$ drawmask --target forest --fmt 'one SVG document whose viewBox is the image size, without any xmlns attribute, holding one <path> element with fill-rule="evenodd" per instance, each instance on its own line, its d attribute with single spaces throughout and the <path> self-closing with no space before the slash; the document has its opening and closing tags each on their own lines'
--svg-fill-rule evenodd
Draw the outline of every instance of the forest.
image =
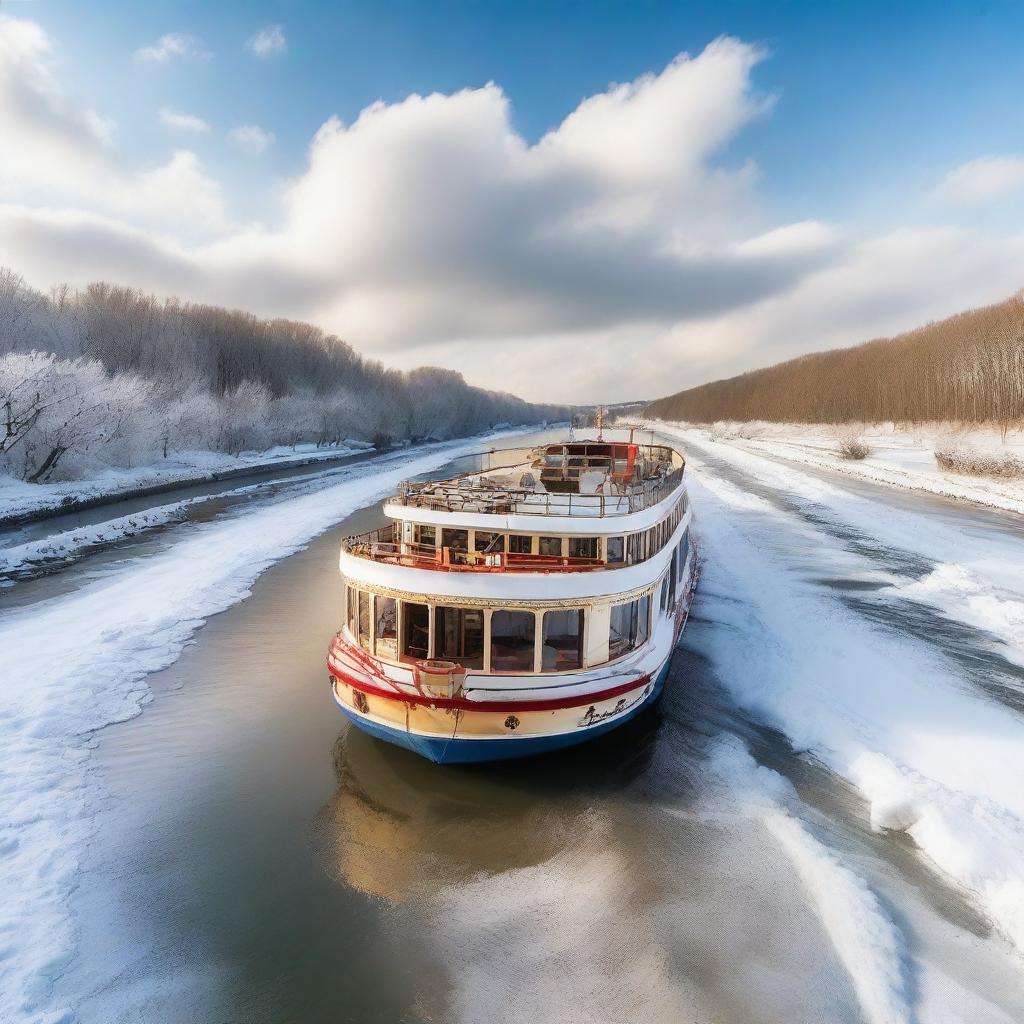
<svg viewBox="0 0 1024 1024">
<path fill-rule="evenodd" d="M 894 337 L 874 340 L 849 348 L 819 352 L 685 390 L 649 404 L 647 415 L 674 421 L 711 422 L 723 420 L 842 424 L 853 422 L 915 423 L 941 421 L 998 425 L 1004 436 L 1010 427 L 1024 421 L 1024 291 L 1001 303 L 967 311 Z"/>
<path fill-rule="evenodd" d="M 431 366 L 402 372 L 361 357 L 348 343 L 312 325 L 283 319 L 262 319 L 244 312 L 149 295 L 134 289 L 98 282 L 80 290 L 58 285 L 45 294 L 28 286 L 20 274 L 0 268 L 0 471 L 33 483 L 77 478 L 107 467 L 141 466 L 178 452 L 202 450 L 236 454 L 307 441 L 320 447 L 340 444 L 346 438 L 377 441 L 467 436 L 501 424 L 517 425 L 568 419 L 569 408 L 528 403 L 512 395 L 472 387 L 455 371 Z"/>
</svg>

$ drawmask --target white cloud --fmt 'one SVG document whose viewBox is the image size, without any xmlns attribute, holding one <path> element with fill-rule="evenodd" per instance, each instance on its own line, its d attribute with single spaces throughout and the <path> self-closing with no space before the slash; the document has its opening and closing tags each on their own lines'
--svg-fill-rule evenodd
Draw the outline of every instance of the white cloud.
<svg viewBox="0 0 1024 1024">
<path fill-rule="evenodd" d="M 160 122 L 171 129 L 197 133 L 206 133 L 210 131 L 210 124 L 198 116 L 174 110 L 165 106 L 160 109 L 159 116 Z"/>
<path fill-rule="evenodd" d="M 274 134 L 263 129 L 259 125 L 249 124 L 239 126 L 229 131 L 228 138 L 242 150 L 253 155 L 257 155 L 263 152 L 276 141 Z"/>
<path fill-rule="evenodd" d="M 939 200 L 959 205 L 978 204 L 1024 188 L 1024 156 L 986 156 L 968 162 L 950 171 L 932 193 Z"/>
<path fill-rule="evenodd" d="M 135 58 L 140 61 L 152 63 L 166 63 L 173 59 L 181 58 L 202 60 L 212 56 L 200 38 L 186 33 L 175 32 L 163 35 L 155 44 L 139 48 L 135 53 Z"/>
<path fill-rule="evenodd" d="M 283 53 L 287 47 L 287 43 L 284 31 L 280 24 L 274 24 L 263 27 L 248 40 L 246 44 L 247 48 L 258 57 L 264 58 Z"/>
<path fill-rule="evenodd" d="M 1019 288 L 1024 245 L 1021 235 L 987 236 L 957 229 L 895 230 L 879 237 L 809 219 L 785 224 L 768 216 L 759 198 L 759 168 L 733 154 L 742 128 L 771 110 L 771 99 L 755 93 L 750 75 L 763 53 L 737 40 L 719 39 L 696 57 L 680 57 L 663 70 L 589 98 L 533 145 L 513 128 L 508 99 L 497 85 L 370 105 L 350 125 L 330 118 L 312 140 L 305 169 L 267 199 L 267 223 L 238 229 L 225 212 L 224 189 L 206 174 L 196 154 L 182 148 L 155 167 L 130 167 L 117 152 L 109 124 L 69 99 L 49 68 L 49 43 L 37 25 L 0 19 L 0 136 L 18 144 L 0 147 L 0 265 L 12 265 L 43 286 L 62 278 L 78 285 L 99 277 L 265 313 L 309 319 L 339 333 L 362 351 L 403 367 L 432 362 L 459 368 L 473 381 L 536 398 L 588 400 L 650 397 L 800 353 L 896 331 L 972 304 L 994 301 Z M 231 141 L 253 153 L 266 149 L 274 137 L 254 124 L 232 130 Z"/>
<path fill-rule="evenodd" d="M 51 48 L 45 33 L 33 22 L 0 17 L 0 138 L 14 142 L 0 147 L 0 201 L 51 207 L 67 205 L 129 218 L 140 227 L 166 228 L 169 224 L 184 235 L 202 236 L 227 227 L 218 184 L 204 175 L 197 157 L 186 151 L 177 152 L 163 165 L 133 169 L 126 166 L 113 144 L 113 126 L 93 112 L 79 107 L 60 85 L 49 67 Z"/>
</svg>

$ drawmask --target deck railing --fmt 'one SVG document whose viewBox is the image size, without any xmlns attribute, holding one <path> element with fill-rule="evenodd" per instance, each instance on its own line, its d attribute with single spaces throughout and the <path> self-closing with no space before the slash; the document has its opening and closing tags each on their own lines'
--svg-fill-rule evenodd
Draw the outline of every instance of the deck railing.
<svg viewBox="0 0 1024 1024">
<path fill-rule="evenodd" d="M 600 559 L 549 555 L 502 552 L 471 552 L 460 549 L 396 541 L 394 527 L 390 526 L 367 533 L 346 538 L 342 543 L 342 550 L 354 556 L 382 562 L 416 568 L 452 572 L 565 572 L 601 570 L 610 567 Z"/>
<path fill-rule="evenodd" d="M 659 476 L 630 485 L 619 493 L 599 494 L 557 493 L 516 488 L 473 486 L 461 487 L 453 482 L 404 483 L 390 502 L 395 504 L 438 511 L 495 514 L 520 514 L 554 516 L 579 516 L 606 517 L 637 512 L 657 504 L 678 487 L 683 477 L 683 466 Z"/>
</svg>

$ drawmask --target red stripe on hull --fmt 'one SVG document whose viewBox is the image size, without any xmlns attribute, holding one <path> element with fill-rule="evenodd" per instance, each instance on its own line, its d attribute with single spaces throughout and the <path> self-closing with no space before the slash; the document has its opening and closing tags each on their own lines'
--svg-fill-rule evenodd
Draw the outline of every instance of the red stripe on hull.
<svg viewBox="0 0 1024 1024">
<path fill-rule="evenodd" d="M 327 666 L 331 675 L 343 683 L 369 695 L 410 704 L 471 711 L 496 711 L 500 712 L 556 710 L 577 707 L 585 708 L 591 704 L 627 693 L 648 683 L 652 677 L 647 673 L 624 684 L 587 694 L 570 697 L 527 701 L 492 700 L 476 701 L 460 698 L 430 697 L 384 689 L 349 675 L 335 667 L 328 658 Z"/>
</svg>

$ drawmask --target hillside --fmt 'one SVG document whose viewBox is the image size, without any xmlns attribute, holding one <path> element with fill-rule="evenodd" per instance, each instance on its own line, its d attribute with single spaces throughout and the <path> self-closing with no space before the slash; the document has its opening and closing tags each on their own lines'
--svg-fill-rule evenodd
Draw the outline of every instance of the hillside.
<svg viewBox="0 0 1024 1024">
<path fill-rule="evenodd" d="M 1024 296 L 1024 292 L 999 304 L 971 310 L 891 338 L 874 340 L 854 347 L 816 353 L 679 392 L 656 401 L 648 407 L 647 415 L 673 421 L 710 422 L 721 420 L 813 423 L 950 421 L 999 424 L 1004 432 L 1010 424 L 1024 420 Z"/>
<path fill-rule="evenodd" d="M 472 387 L 456 371 L 429 366 L 403 373 L 362 357 L 349 344 L 309 324 L 279 319 L 266 321 L 244 312 L 156 297 L 136 290 L 98 282 L 78 292 L 61 285 L 45 295 L 27 286 L 19 275 L 0 268 L 0 471 L 30 482 L 77 478 L 108 468 L 145 465 L 181 451 L 238 453 L 306 442 L 321 447 L 338 445 L 345 439 L 451 438 L 473 434 L 500 424 L 520 425 L 569 418 L 569 408 L 529 404 L 514 396 Z"/>
</svg>

